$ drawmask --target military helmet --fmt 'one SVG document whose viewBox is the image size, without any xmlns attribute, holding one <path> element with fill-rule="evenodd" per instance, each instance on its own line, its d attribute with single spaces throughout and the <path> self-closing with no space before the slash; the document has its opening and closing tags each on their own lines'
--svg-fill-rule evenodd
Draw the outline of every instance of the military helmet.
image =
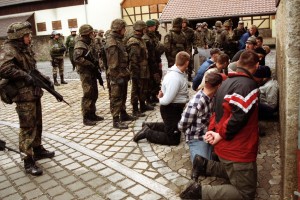
<svg viewBox="0 0 300 200">
<path fill-rule="evenodd" d="M 183 23 L 185 23 L 189 24 L 189 23 L 188 19 L 184 17 L 183 19 L 182 17 Z"/>
<path fill-rule="evenodd" d="M 82 35 L 88 35 L 95 30 L 93 28 L 92 26 L 88 24 L 85 24 L 83 25 L 79 28 L 79 34 Z"/>
<path fill-rule="evenodd" d="M 232 23 L 231 19 L 227 20 L 226 20 L 223 25 L 225 26 L 232 27 L 233 25 L 233 21 Z"/>
<path fill-rule="evenodd" d="M 155 19 L 151 19 L 154 21 L 155 21 L 156 25 L 157 26 L 161 25 L 160 24 L 159 20 Z"/>
<path fill-rule="evenodd" d="M 99 33 L 104 33 L 104 30 L 103 29 L 99 29 Z"/>
<path fill-rule="evenodd" d="M 111 31 L 119 31 L 126 27 L 127 26 L 126 22 L 122 19 L 116 19 L 112 21 L 111 26 Z"/>
<path fill-rule="evenodd" d="M 75 28 L 70 28 L 70 32 L 77 32 L 77 29 Z"/>
<path fill-rule="evenodd" d="M 215 23 L 215 27 L 222 27 L 222 22 L 220 21 L 216 21 Z"/>
<path fill-rule="evenodd" d="M 99 31 L 96 29 L 93 30 L 94 33 L 98 33 Z"/>
<path fill-rule="evenodd" d="M 133 29 L 136 31 L 139 31 L 145 29 L 147 26 L 145 22 L 141 20 L 136 21 L 133 25 Z"/>
<path fill-rule="evenodd" d="M 148 27 L 155 26 L 156 26 L 156 22 L 153 20 L 148 20 L 147 19 L 146 24 Z"/>
<path fill-rule="evenodd" d="M 179 28 L 183 27 L 182 26 L 183 19 L 180 17 L 176 17 L 178 18 L 173 19 L 172 23 L 172 27 Z"/>
<path fill-rule="evenodd" d="M 12 23 L 12 24 L 8 26 L 7 33 L 7 38 L 11 40 L 12 39 L 16 39 L 23 38 L 24 35 L 32 33 L 31 32 L 31 24 L 29 22 L 25 21 L 26 22 L 18 22 Z"/>
</svg>

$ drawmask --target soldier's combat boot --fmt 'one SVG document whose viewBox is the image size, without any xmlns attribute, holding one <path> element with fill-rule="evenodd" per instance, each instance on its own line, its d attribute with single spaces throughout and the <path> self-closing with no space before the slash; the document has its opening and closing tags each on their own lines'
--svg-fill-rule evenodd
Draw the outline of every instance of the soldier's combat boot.
<svg viewBox="0 0 300 200">
<path fill-rule="evenodd" d="M 118 117 L 114 117 L 113 120 L 113 126 L 114 128 L 123 129 L 128 129 L 128 126 L 125 124 L 121 122 L 120 121 Z"/>
<path fill-rule="evenodd" d="M 96 125 L 96 121 L 92 121 L 92 120 L 86 117 L 84 117 L 83 120 L 83 124 L 87 126 L 92 126 Z"/>
<path fill-rule="evenodd" d="M 30 174 L 34 176 L 39 176 L 43 174 L 43 173 L 42 169 L 37 166 L 36 165 L 36 164 L 33 158 L 32 157 L 28 157 L 28 155 L 24 160 L 24 164 L 25 172 L 28 174 Z"/>
<path fill-rule="evenodd" d="M 121 111 L 120 116 L 120 120 L 123 121 L 132 121 L 138 119 L 135 117 L 130 115 L 125 111 Z"/>
<path fill-rule="evenodd" d="M 150 105 L 148 105 L 143 102 L 142 104 L 141 102 L 140 110 L 142 113 L 147 111 L 154 110 L 154 107 Z"/>
<path fill-rule="evenodd" d="M 60 75 L 61 80 L 61 84 L 68 84 L 64 79 L 64 75 Z"/>
<path fill-rule="evenodd" d="M 99 116 L 95 114 L 93 115 L 89 118 L 93 121 L 100 121 L 104 120 L 104 117 Z"/>
<path fill-rule="evenodd" d="M 48 158 L 53 158 L 55 156 L 55 152 L 53 151 L 49 151 L 45 149 L 41 144 L 40 146 L 39 146 L 35 148 L 33 148 L 34 154 L 34 160 L 38 160 Z"/>
<path fill-rule="evenodd" d="M 139 130 L 135 136 L 134 135 L 133 141 L 137 143 L 138 141 L 143 139 L 147 138 L 147 132 L 151 129 L 146 125 L 144 125 L 142 129 L 140 131 Z"/>
<path fill-rule="evenodd" d="M 137 118 L 140 117 L 145 117 L 145 114 L 141 113 L 138 108 L 138 106 L 139 105 L 135 104 L 133 106 L 133 111 L 132 115 Z"/>
<path fill-rule="evenodd" d="M 57 80 L 57 75 L 53 75 L 54 84 L 55 86 L 59 86 L 60 85 Z"/>
<path fill-rule="evenodd" d="M 183 199 L 199 199 L 201 200 L 202 198 L 202 188 L 200 184 L 196 182 L 194 182 L 191 184 L 180 194 L 180 198 Z"/>
</svg>

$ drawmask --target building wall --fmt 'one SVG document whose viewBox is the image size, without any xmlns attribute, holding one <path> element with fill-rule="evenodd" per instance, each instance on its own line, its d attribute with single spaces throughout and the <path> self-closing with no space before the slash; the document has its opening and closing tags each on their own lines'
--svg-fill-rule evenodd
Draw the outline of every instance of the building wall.
<svg viewBox="0 0 300 200">
<path fill-rule="evenodd" d="M 276 39 L 276 61 L 277 65 L 276 67 L 278 80 L 280 88 L 280 112 L 281 148 L 282 170 L 283 183 L 282 188 L 283 194 L 282 199 L 291 199 L 293 192 L 297 190 L 297 137 L 298 139 L 297 130 L 298 120 L 299 116 L 298 111 L 299 107 L 300 69 L 300 25 L 298 20 L 300 17 L 300 0 L 281 0 L 277 10 L 276 21 L 277 36 Z"/>
</svg>

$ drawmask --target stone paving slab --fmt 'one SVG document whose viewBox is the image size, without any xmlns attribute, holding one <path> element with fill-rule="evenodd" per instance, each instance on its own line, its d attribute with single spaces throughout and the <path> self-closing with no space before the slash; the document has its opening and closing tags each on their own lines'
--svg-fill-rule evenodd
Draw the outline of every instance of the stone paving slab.
<svg viewBox="0 0 300 200">
<path fill-rule="evenodd" d="M 82 125 L 80 102 L 82 90 L 79 80 L 69 80 L 69 84 L 56 88 L 71 105 L 71 107 L 56 101 L 56 99 L 46 92 L 42 98 L 43 112 L 43 143 L 47 149 L 55 150 L 56 156 L 52 159 L 39 160 L 38 164 L 44 169 L 44 176 L 36 177 L 24 174 L 23 163 L 20 159 L 20 155 L 13 152 L 0 152 L 0 199 L 61 199 L 65 200 L 72 199 L 168 199 L 179 199 L 178 195 L 190 179 L 191 171 L 191 165 L 188 147 L 185 143 L 182 135 L 182 141 L 179 146 L 167 146 L 150 144 L 144 140 L 137 144 L 131 140 L 134 135 L 140 128 L 143 121 L 161 121 L 158 105 L 153 112 L 146 112 L 147 116 L 128 123 L 130 129 L 120 130 L 112 128 L 112 118 L 109 111 L 109 103 L 107 90 L 99 89 L 99 98 L 96 105 L 98 114 L 104 116 L 105 120 L 92 127 Z M 274 122 L 261 122 L 260 127 L 267 132 L 266 137 L 260 138 L 259 154 L 257 161 L 259 174 L 256 199 L 280 199 L 280 187 L 281 181 L 280 166 L 280 157 L 278 123 Z M 7 142 L 7 146 L 18 149 L 18 119 L 15 109 L 15 105 L 5 105 L 0 102 L 0 138 Z M 209 184 L 213 185 L 222 184 L 224 180 L 210 177 L 201 179 L 201 184 Z M 132 109 L 128 99 L 127 109 L 130 113 Z"/>
</svg>

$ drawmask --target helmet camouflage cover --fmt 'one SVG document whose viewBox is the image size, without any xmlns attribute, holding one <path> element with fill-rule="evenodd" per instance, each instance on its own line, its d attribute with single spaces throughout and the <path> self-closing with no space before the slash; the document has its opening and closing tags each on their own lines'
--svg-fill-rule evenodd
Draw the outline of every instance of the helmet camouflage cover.
<svg viewBox="0 0 300 200">
<path fill-rule="evenodd" d="M 222 22 L 220 21 L 216 21 L 215 23 L 215 27 L 222 27 Z"/>
<path fill-rule="evenodd" d="M 127 26 L 126 22 L 122 19 L 116 19 L 112 21 L 111 26 L 111 31 L 119 31 L 126 27 Z"/>
<path fill-rule="evenodd" d="M 133 29 L 137 31 L 145 29 L 147 26 L 145 22 L 141 20 L 136 21 L 133 25 Z"/>
<path fill-rule="evenodd" d="M 31 32 L 31 24 L 29 22 L 25 21 L 26 22 L 16 22 L 9 25 L 7 31 L 7 35 L 8 39 L 18 39 L 23 37 L 24 35 L 32 33 Z"/>
<path fill-rule="evenodd" d="M 88 24 L 85 24 L 83 25 L 79 28 L 79 34 L 82 35 L 88 35 L 95 30 L 93 28 L 92 26 Z"/>
</svg>

